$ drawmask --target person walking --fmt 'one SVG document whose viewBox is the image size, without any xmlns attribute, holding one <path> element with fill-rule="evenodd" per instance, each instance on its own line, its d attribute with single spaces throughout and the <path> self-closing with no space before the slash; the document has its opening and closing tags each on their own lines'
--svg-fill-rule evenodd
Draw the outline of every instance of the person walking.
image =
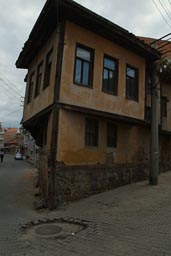
<svg viewBox="0 0 171 256">
<path fill-rule="evenodd" d="M 3 162 L 4 154 L 3 150 L 0 150 L 0 156 L 1 164 Z"/>
</svg>

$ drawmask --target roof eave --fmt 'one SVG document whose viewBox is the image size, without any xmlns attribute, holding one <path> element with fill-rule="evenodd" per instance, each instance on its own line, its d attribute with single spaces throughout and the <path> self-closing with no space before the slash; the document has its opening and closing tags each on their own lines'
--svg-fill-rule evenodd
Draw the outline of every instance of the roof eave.
<svg viewBox="0 0 171 256">
<path fill-rule="evenodd" d="M 123 28 L 111 22 L 97 14 L 80 5 L 76 3 L 71 0 L 61 0 L 63 1 L 48 0 L 42 10 L 29 36 L 29 38 L 25 44 L 21 53 L 20 54 L 16 63 L 17 68 L 22 68 L 27 69 L 32 56 L 34 55 L 34 51 L 40 47 L 39 45 L 35 46 L 39 41 L 35 39 L 42 36 L 40 32 L 44 30 L 44 25 L 49 21 L 53 22 L 53 26 L 57 25 L 57 10 L 55 13 L 55 9 L 58 6 L 59 21 L 62 18 L 68 19 L 91 30 L 96 33 L 113 41 L 153 61 L 154 61 L 160 58 L 160 53 L 148 45 L 144 43 L 134 35 L 129 32 Z"/>
</svg>

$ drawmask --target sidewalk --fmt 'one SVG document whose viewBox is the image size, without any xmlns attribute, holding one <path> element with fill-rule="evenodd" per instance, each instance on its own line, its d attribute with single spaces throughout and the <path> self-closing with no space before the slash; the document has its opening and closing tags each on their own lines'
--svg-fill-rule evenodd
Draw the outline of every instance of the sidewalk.
<svg viewBox="0 0 171 256">
<path fill-rule="evenodd" d="M 39 211 L 35 211 L 30 209 L 25 212 L 25 215 L 19 218 L 13 219 L 13 224 L 6 224 L 1 223 L 0 234 L 0 256 L 80 256 L 125 256 L 171 256 L 171 172 L 159 175 L 159 186 L 149 186 L 147 181 L 129 185 L 122 187 L 103 193 L 66 205 L 60 210 L 50 212 L 46 209 Z M 36 237 L 29 231 L 29 227 L 40 222 L 45 222 L 51 219 L 51 222 L 57 221 L 61 218 L 72 223 L 84 223 L 87 227 L 79 232 L 63 238 L 49 238 Z M 20 227 L 26 227 L 23 232 Z"/>
</svg>

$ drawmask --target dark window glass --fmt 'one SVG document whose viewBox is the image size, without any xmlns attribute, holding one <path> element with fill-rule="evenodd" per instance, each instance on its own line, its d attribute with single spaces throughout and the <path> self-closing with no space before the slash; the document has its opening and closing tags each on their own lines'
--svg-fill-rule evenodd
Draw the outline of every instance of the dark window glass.
<svg viewBox="0 0 171 256">
<path fill-rule="evenodd" d="M 45 88 L 49 85 L 50 81 L 50 76 L 51 72 L 52 62 L 53 50 L 52 48 L 48 54 L 47 53 L 46 62 L 45 73 L 44 84 L 43 88 Z"/>
<path fill-rule="evenodd" d="M 33 96 L 33 92 L 34 78 L 34 71 L 30 76 L 28 88 L 28 94 L 27 103 L 31 102 L 32 96 Z"/>
<path fill-rule="evenodd" d="M 151 117 L 152 119 L 151 114 L 151 107 L 146 107 L 145 110 L 145 118 L 147 121 L 151 121 Z"/>
<path fill-rule="evenodd" d="M 167 100 L 168 102 L 167 97 L 162 97 L 161 100 L 161 116 L 163 117 L 167 117 Z"/>
<path fill-rule="evenodd" d="M 126 71 L 126 98 L 129 99 L 138 101 L 138 85 L 139 87 L 138 82 L 138 71 L 137 69 L 132 67 L 128 65 L 127 64 Z"/>
<path fill-rule="evenodd" d="M 93 50 L 86 47 L 77 45 L 76 50 L 75 66 L 74 79 L 74 83 L 89 87 L 93 86 L 92 85 L 93 73 L 93 58 L 94 54 Z"/>
<path fill-rule="evenodd" d="M 38 65 L 37 72 L 36 84 L 35 93 L 35 97 L 39 95 L 41 86 L 42 78 L 43 64 L 43 62 L 42 62 Z"/>
<path fill-rule="evenodd" d="M 146 72 L 146 93 L 147 95 L 151 95 L 151 85 L 152 81 L 151 80 L 151 76 L 150 69 L 147 69 Z"/>
<path fill-rule="evenodd" d="M 111 123 L 107 123 L 107 147 L 111 147 L 115 148 L 117 145 L 117 128 L 115 124 Z"/>
<path fill-rule="evenodd" d="M 98 146 L 98 121 L 96 119 L 86 118 L 85 135 L 85 145 L 88 146 Z"/>
<path fill-rule="evenodd" d="M 118 61 L 110 57 L 105 56 L 104 59 L 103 76 L 103 81 L 102 88 L 104 92 L 112 93 L 113 94 L 117 95 L 118 87 Z"/>
<path fill-rule="evenodd" d="M 81 83 L 81 61 L 79 60 L 77 60 L 76 63 L 75 77 L 75 82 L 77 83 Z"/>
<path fill-rule="evenodd" d="M 47 143 L 47 139 L 48 125 L 48 118 L 44 123 L 44 127 L 43 131 L 44 129 L 43 136 L 43 145 L 46 145 Z"/>
</svg>

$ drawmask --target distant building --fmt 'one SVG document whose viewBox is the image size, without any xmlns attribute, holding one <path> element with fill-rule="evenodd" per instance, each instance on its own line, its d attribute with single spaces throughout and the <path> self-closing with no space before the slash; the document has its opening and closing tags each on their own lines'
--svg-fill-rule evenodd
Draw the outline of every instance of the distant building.
<svg viewBox="0 0 171 256">
<path fill-rule="evenodd" d="M 4 148 L 5 138 L 4 139 L 5 135 L 5 132 L 3 126 L 2 128 L 2 123 L 0 123 L 0 149 L 3 149 Z"/>
<path fill-rule="evenodd" d="M 156 48 L 160 52 L 161 56 L 160 75 L 159 74 L 160 80 L 160 89 L 158 92 L 160 106 L 159 104 L 159 119 L 160 129 L 164 132 L 165 130 L 165 133 L 171 132 L 171 111 L 170 113 L 171 107 L 171 42 L 166 40 L 158 40 L 154 38 L 140 37 L 139 38 L 144 42 Z M 146 101 L 146 115 L 148 119 L 151 118 L 151 96 L 150 85 L 151 84 L 147 83 L 146 92 L 147 92 Z M 164 147 L 164 142 L 163 144 L 163 149 L 161 153 L 161 154 L 165 155 L 166 153 Z M 169 72 L 168 73 L 165 69 L 168 64 L 169 68 Z M 148 69 L 147 72 L 148 74 Z"/>
<path fill-rule="evenodd" d="M 22 146 L 23 152 L 20 152 L 25 155 L 26 159 L 30 160 L 33 164 L 37 165 L 39 158 L 39 147 L 35 144 L 35 140 L 34 139 L 28 131 L 24 130 L 22 131 L 23 137 L 23 144 L 22 142 L 23 148 Z"/>
<path fill-rule="evenodd" d="M 5 129 L 4 140 L 4 144 L 6 152 L 13 153 L 14 153 L 19 150 L 21 143 L 21 135 L 20 131 L 16 128 L 7 128 Z"/>
</svg>

